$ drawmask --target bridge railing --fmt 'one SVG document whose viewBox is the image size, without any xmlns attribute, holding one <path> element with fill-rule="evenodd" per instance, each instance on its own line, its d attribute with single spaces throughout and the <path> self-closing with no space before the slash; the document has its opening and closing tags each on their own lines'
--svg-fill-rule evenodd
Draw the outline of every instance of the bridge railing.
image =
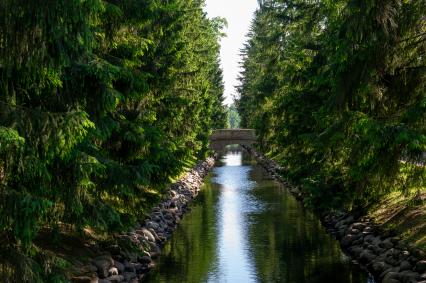
<svg viewBox="0 0 426 283">
<path fill-rule="evenodd" d="M 256 136 L 255 130 L 251 129 L 216 129 L 218 130 L 214 130 L 210 138 L 210 140 L 214 141 L 215 140 L 247 140 L 256 141 L 257 137 Z"/>
</svg>

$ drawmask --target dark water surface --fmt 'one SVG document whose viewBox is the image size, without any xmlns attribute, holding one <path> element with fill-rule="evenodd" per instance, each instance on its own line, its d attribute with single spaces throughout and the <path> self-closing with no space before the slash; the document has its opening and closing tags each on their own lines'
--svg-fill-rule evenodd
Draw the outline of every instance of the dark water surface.
<svg viewBox="0 0 426 283">
<path fill-rule="evenodd" d="M 337 242 L 325 232 L 318 219 L 291 196 L 284 187 L 272 180 L 262 168 L 242 153 L 238 151 L 227 153 L 214 169 L 212 174 L 206 181 L 201 194 L 164 248 L 157 267 L 149 274 L 147 282 L 233 282 L 259 282 L 314 283 L 368 283 L 372 282 L 360 268 L 351 264 L 349 259 L 342 253 Z"/>
</svg>

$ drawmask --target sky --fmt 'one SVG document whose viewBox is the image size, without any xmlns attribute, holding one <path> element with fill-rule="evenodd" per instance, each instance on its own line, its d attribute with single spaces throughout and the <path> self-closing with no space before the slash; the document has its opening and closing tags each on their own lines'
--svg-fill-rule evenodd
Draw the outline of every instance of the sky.
<svg viewBox="0 0 426 283">
<path fill-rule="evenodd" d="M 226 19 L 228 24 L 224 31 L 227 36 L 221 40 L 221 62 L 224 76 L 225 92 L 225 104 L 230 105 L 233 101 L 233 97 L 236 93 L 235 87 L 239 84 L 237 79 L 240 72 L 240 63 L 241 59 L 240 55 L 240 51 L 247 39 L 246 36 L 249 30 L 251 22 L 253 18 L 253 14 L 258 5 L 256 0 L 206 0 L 206 6 L 205 10 L 210 18 L 217 17 L 221 17 Z"/>
</svg>

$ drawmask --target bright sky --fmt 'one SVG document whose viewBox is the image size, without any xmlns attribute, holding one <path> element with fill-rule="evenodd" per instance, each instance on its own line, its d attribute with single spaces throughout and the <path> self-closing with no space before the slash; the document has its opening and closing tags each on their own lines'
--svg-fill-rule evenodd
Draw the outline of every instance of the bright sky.
<svg viewBox="0 0 426 283">
<path fill-rule="evenodd" d="M 206 0 L 206 10 L 210 18 L 218 16 L 227 19 L 228 26 L 224 31 L 228 37 L 222 39 L 221 44 L 221 61 L 224 74 L 225 90 L 225 104 L 230 105 L 233 101 L 233 97 L 236 93 L 235 86 L 239 85 L 237 80 L 240 70 L 240 66 L 239 62 L 241 61 L 240 50 L 247 39 L 246 34 L 248 33 L 253 16 L 254 11 L 258 8 L 257 0 Z"/>
</svg>

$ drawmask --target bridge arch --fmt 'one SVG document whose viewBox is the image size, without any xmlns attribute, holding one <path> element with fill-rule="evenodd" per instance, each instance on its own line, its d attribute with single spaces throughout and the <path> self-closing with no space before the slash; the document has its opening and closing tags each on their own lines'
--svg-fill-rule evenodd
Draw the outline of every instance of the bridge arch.
<svg viewBox="0 0 426 283">
<path fill-rule="evenodd" d="M 257 142 L 257 138 L 255 132 L 255 130 L 251 129 L 218 129 L 213 131 L 212 135 L 210 137 L 210 146 L 213 150 L 218 152 L 223 150 L 227 145 L 236 144 L 246 145 L 250 146 Z"/>
</svg>

